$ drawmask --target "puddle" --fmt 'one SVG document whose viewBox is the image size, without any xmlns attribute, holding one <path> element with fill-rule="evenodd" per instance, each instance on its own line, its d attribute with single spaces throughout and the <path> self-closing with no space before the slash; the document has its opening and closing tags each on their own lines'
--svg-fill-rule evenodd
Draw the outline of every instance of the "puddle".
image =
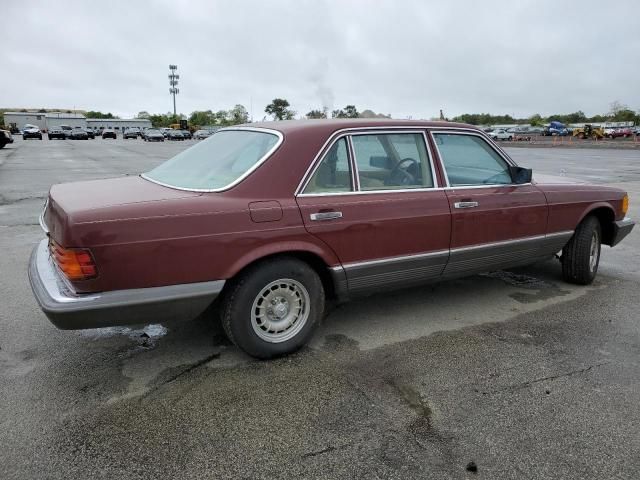
<svg viewBox="0 0 640 480">
<path fill-rule="evenodd" d="M 553 284 L 544 281 L 538 278 L 522 274 L 519 274 L 508 271 L 496 271 L 482 274 L 478 276 L 498 279 L 509 285 L 521 288 L 533 289 L 540 290 L 538 289 L 554 288 Z"/>
</svg>

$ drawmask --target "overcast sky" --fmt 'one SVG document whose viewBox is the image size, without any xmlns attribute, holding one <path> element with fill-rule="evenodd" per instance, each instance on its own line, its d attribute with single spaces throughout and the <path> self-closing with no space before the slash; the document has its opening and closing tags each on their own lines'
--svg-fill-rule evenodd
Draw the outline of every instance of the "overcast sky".
<svg viewBox="0 0 640 480">
<path fill-rule="evenodd" d="M 143 110 L 159 114 L 173 110 L 167 78 L 169 63 L 177 64 L 180 76 L 178 112 L 227 109 L 238 103 L 245 105 L 255 120 L 263 119 L 265 106 L 275 97 L 286 98 L 301 116 L 313 108 L 336 108 L 351 104 L 397 117 L 429 118 L 437 115 L 441 107 L 449 118 L 461 113 L 489 113 L 522 116 L 571 112 L 581 109 L 589 115 L 607 112 L 614 99 L 640 110 L 640 1 L 475 1 L 299 1 L 85 1 L 2 1 L 2 47 L 0 51 L 0 107 L 37 108 L 74 108 L 110 112 L 127 118 Z"/>
</svg>

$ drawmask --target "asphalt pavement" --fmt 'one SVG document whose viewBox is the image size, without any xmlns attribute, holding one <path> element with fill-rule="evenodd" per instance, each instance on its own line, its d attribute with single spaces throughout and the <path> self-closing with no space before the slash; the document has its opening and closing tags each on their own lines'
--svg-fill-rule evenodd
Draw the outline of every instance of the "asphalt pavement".
<svg viewBox="0 0 640 480">
<path fill-rule="evenodd" d="M 36 220 L 52 183 L 138 174 L 196 142 L 147 143 L 138 140 L 38 141 L 20 139 L 0 151 L 0 472 L 1 479 L 159 479 L 389 478 L 640 479 L 640 285 L 638 228 L 616 248 L 603 247 L 599 275 L 593 286 L 581 287 L 562 282 L 558 261 L 360 299 L 332 309 L 310 346 L 288 357 L 268 362 L 253 361 L 226 341 L 211 311 L 191 322 L 83 331 L 59 331 L 48 322 L 31 294 L 26 272 L 29 251 L 44 236 Z M 640 150 L 507 148 L 515 160 L 534 171 L 620 186 L 631 193 L 630 216 L 640 217 Z"/>
</svg>

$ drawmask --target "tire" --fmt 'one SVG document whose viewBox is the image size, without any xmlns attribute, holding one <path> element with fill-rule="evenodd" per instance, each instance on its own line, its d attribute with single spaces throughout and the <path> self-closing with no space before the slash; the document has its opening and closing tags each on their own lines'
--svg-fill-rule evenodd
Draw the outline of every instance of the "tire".
<svg viewBox="0 0 640 480">
<path fill-rule="evenodd" d="M 280 257 L 267 260 L 250 267 L 229 283 L 220 305 L 221 323 L 226 334 L 231 341 L 246 353 L 258 359 L 269 359 L 295 352 L 306 344 L 323 318 L 325 305 L 325 296 L 322 282 L 316 272 L 307 264 L 294 258 Z M 291 306 L 295 302 L 299 302 L 300 306 L 297 314 Z M 278 313 L 272 310 L 272 305 L 279 309 Z"/>
<path fill-rule="evenodd" d="M 512 137 L 510 135 L 508 138 L 508 141 L 512 141 Z"/>
<path fill-rule="evenodd" d="M 599 220 L 593 216 L 588 216 L 579 224 L 570 240 L 565 246 L 562 251 L 562 271 L 563 279 L 568 282 L 583 285 L 588 285 L 592 283 L 596 276 L 600 258 L 602 233 Z"/>
</svg>

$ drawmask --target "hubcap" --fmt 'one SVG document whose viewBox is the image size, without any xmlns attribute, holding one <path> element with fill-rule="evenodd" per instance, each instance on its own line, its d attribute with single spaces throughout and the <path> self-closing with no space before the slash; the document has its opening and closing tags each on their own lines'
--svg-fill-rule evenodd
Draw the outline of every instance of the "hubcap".
<svg viewBox="0 0 640 480">
<path fill-rule="evenodd" d="M 298 281 L 291 279 L 279 279 L 268 284 L 260 291 L 254 300 L 251 312 L 251 321 L 254 332 L 263 340 L 272 343 L 278 343 L 286 341 L 297 335 L 307 322 L 310 306 L 310 299 L 307 289 Z"/>
<path fill-rule="evenodd" d="M 591 272 L 594 273 L 598 263 L 599 253 L 598 248 L 599 244 L 597 232 L 593 231 L 590 247 L 589 267 Z"/>
</svg>

